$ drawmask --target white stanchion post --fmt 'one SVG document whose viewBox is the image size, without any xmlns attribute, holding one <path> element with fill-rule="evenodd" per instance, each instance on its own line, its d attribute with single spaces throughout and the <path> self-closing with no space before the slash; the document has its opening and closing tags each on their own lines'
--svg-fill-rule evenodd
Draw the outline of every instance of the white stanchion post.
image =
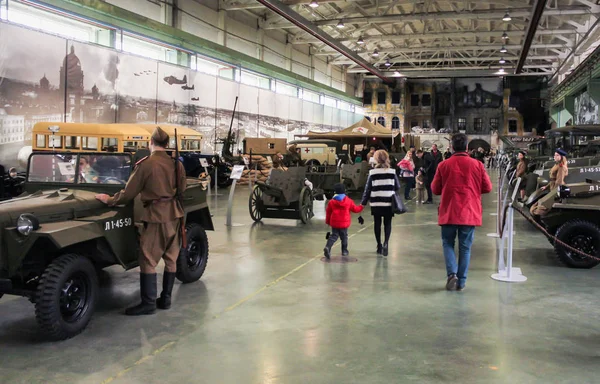
<svg viewBox="0 0 600 384">
<path fill-rule="evenodd" d="M 233 201 L 235 189 L 237 182 L 241 177 L 245 166 L 241 165 L 235 165 L 232 171 L 231 175 L 231 179 L 233 179 L 233 182 L 230 188 L 230 192 L 228 202 L 226 222 L 226 226 L 231 227 L 242 226 L 243 224 L 232 223 L 232 213 Z"/>
<path fill-rule="evenodd" d="M 498 273 L 492 274 L 491 278 L 498 281 L 509 282 L 523 282 L 527 280 L 527 277 L 523 275 L 520 268 L 513 267 L 513 263 L 512 259 L 513 255 L 514 239 L 514 209 L 511 205 L 508 209 L 506 223 L 501 241 L 500 240 L 501 245 L 499 251 Z M 504 240 L 506 237 L 506 263 L 504 263 Z"/>
</svg>

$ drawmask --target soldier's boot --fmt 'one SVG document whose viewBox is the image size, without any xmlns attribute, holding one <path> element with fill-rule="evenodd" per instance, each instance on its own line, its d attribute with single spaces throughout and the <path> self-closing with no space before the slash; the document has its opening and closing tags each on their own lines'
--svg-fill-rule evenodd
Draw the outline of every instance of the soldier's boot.
<svg viewBox="0 0 600 384">
<path fill-rule="evenodd" d="M 165 271 L 163 275 L 163 290 L 160 296 L 156 302 L 157 308 L 162 309 L 169 309 L 171 306 L 171 295 L 175 280 L 176 276 L 176 272 L 169 272 Z"/>
<path fill-rule="evenodd" d="M 141 302 L 139 305 L 129 308 L 125 312 L 126 315 L 131 316 L 145 315 L 154 314 L 156 310 L 157 284 L 157 274 L 148 274 L 140 273 L 140 288 Z"/>
</svg>

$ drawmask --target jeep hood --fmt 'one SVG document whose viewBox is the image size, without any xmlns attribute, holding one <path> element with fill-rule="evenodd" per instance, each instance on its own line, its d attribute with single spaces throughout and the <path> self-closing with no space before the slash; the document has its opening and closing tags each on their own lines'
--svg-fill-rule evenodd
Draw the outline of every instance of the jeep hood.
<svg viewBox="0 0 600 384">
<path fill-rule="evenodd" d="M 17 220 L 20 215 L 24 213 L 28 213 L 33 215 L 42 223 L 52 221 L 60 221 L 91 216 L 101 213 L 111 209 L 95 198 L 96 192 L 81 190 L 64 189 L 38 191 L 34 193 L 8 200 L 0 202 L 0 230 L 8 226 L 16 226 Z"/>
</svg>

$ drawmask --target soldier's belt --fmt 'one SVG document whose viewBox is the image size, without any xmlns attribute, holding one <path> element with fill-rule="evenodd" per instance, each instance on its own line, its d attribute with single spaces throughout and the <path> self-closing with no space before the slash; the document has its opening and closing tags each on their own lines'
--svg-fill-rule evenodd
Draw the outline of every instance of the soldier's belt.
<svg viewBox="0 0 600 384">
<path fill-rule="evenodd" d="M 165 197 L 161 198 L 143 202 L 143 207 L 147 207 L 154 204 L 165 202 L 173 201 L 176 198 L 172 197 Z"/>
</svg>

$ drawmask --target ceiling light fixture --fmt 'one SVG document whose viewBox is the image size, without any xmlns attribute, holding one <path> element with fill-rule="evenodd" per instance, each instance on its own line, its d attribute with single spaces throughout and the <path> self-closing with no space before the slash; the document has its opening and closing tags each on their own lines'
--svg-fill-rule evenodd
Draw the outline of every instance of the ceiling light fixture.
<svg viewBox="0 0 600 384">
<path fill-rule="evenodd" d="M 379 53 L 377 49 L 376 48 L 372 54 L 373 57 L 378 57 L 379 55 Z"/>
<path fill-rule="evenodd" d="M 501 67 L 498 72 L 498 73 L 503 74 L 505 73 L 505 71 L 503 67 Z"/>
<path fill-rule="evenodd" d="M 316 8 L 320 5 L 316 2 L 318 1 L 314 1 L 314 0 L 308 5 L 313 8 Z"/>
<path fill-rule="evenodd" d="M 345 26 L 342 20 L 341 19 L 337 25 L 337 28 L 341 28 L 340 29 L 345 27 Z"/>
<path fill-rule="evenodd" d="M 364 41 L 362 37 L 363 36 L 359 37 L 358 42 L 357 40 L 357 44 L 361 45 L 364 44 Z"/>
<path fill-rule="evenodd" d="M 503 45 L 501 49 L 500 50 L 501 53 L 506 53 L 507 51 L 507 50 L 504 45 Z"/>
<path fill-rule="evenodd" d="M 502 20 L 506 22 L 510 21 L 512 20 L 510 16 L 508 11 L 507 11 L 504 16 Z"/>
<path fill-rule="evenodd" d="M 500 64 L 505 64 L 506 62 L 507 61 L 503 58 L 502 57 L 499 61 Z"/>
<path fill-rule="evenodd" d="M 502 36 L 503 41 L 504 40 L 507 40 L 508 39 L 508 35 L 507 35 L 506 31 L 505 31 Z"/>
<path fill-rule="evenodd" d="M 392 65 L 389 60 L 390 59 L 386 59 L 385 65 L 386 67 L 390 67 Z"/>
<path fill-rule="evenodd" d="M 393 75 L 393 77 L 400 77 L 402 76 L 399 71 L 395 71 Z"/>
</svg>

